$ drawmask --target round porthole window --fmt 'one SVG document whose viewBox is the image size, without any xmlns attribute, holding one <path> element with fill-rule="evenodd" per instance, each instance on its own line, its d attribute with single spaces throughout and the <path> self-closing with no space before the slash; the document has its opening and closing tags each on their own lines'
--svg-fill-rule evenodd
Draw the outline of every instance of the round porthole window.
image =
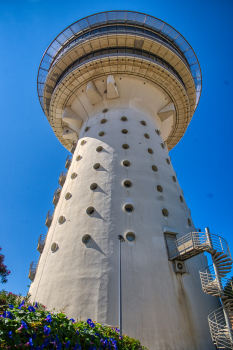
<svg viewBox="0 0 233 350">
<path fill-rule="evenodd" d="M 97 183 L 93 183 L 90 185 L 90 189 L 93 191 L 95 191 L 98 187 Z"/>
<path fill-rule="evenodd" d="M 102 113 L 103 112 L 104 113 L 108 112 L 108 109 L 107 108 L 103 109 Z"/>
<path fill-rule="evenodd" d="M 181 203 L 183 203 L 183 197 L 181 195 L 179 198 Z"/>
<path fill-rule="evenodd" d="M 122 131 L 120 131 L 124 134 L 127 134 L 128 132 L 128 130 L 126 129 L 122 129 Z"/>
<path fill-rule="evenodd" d="M 98 146 L 96 149 L 97 152 L 101 152 L 103 149 L 103 147 L 102 146 Z"/>
<path fill-rule="evenodd" d="M 187 220 L 188 226 L 192 227 L 191 226 L 191 220 L 189 219 Z"/>
<path fill-rule="evenodd" d="M 86 127 L 85 130 L 86 133 L 90 128 L 91 127 Z"/>
<path fill-rule="evenodd" d="M 161 146 L 164 150 L 165 146 L 164 143 L 161 143 Z"/>
<path fill-rule="evenodd" d="M 51 249 L 51 250 L 53 253 L 57 251 L 58 249 L 58 245 L 55 241 L 53 244 L 52 242 Z"/>
<path fill-rule="evenodd" d="M 146 133 L 145 132 L 144 136 L 147 140 L 148 139 L 151 137 Z"/>
<path fill-rule="evenodd" d="M 58 220 L 59 224 L 63 224 L 65 221 L 65 216 L 61 215 L 63 216 L 60 216 Z"/>
<path fill-rule="evenodd" d="M 157 186 L 157 191 L 159 192 L 163 192 L 163 187 L 160 185 Z"/>
<path fill-rule="evenodd" d="M 128 188 L 132 187 L 132 182 L 129 180 L 125 180 L 123 183 L 124 187 Z"/>
<path fill-rule="evenodd" d="M 159 136 L 161 134 L 160 130 L 155 130 L 155 131 Z"/>
<path fill-rule="evenodd" d="M 144 126 L 146 126 L 146 122 L 144 121 L 140 121 L 140 123 Z"/>
<path fill-rule="evenodd" d="M 108 121 L 106 119 L 102 119 L 100 123 L 103 124 L 104 124 Z"/>
<path fill-rule="evenodd" d="M 123 161 L 123 166 L 128 167 L 130 166 L 130 161 L 126 160 Z"/>
<path fill-rule="evenodd" d="M 162 208 L 162 212 L 163 216 L 167 217 L 169 214 L 168 210 L 164 208 L 163 210 Z"/>
<path fill-rule="evenodd" d="M 79 155 L 76 157 L 76 161 L 82 160 L 80 159 L 83 158 Z"/>
<path fill-rule="evenodd" d="M 148 148 L 148 152 L 149 154 L 153 154 L 153 150 L 150 148 Z"/>
<path fill-rule="evenodd" d="M 172 179 L 175 183 L 177 181 L 175 176 L 172 176 Z"/>
<path fill-rule="evenodd" d="M 166 160 L 167 164 L 170 164 L 170 161 L 167 157 Z"/>
<path fill-rule="evenodd" d="M 82 238 L 82 243 L 86 245 L 90 243 L 92 239 L 92 238 L 89 234 L 85 234 Z"/>
<path fill-rule="evenodd" d="M 100 137 L 104 136 L 105 134 L 102 130 L 99 134 Z"/>
<path fill-rule="evenodd" d="M 123 144 L 122 147 L 124 149 L 128 149 L 129 147 L 129 145 L 127 144 Z"/>
<path fill-rule="evenodd" d="M 65 196 L 65 199 L 68 200 L 72 197 L 71 193 L 69 192 L 67 192 Z"/>
<path fill-rule="evenodd" d="M 100 163 L 95 163 L 97 164 L 94 164 L 93 168 L 96 170 L 100 169 Z"/>
<path fill-rule="evenodd" d="M 126 233 L 126 238 L 129 242 L 133 242 L 136 238 L 135 234 L 133 232 L 130 232 Z"/>
<path fill-rule="evenodd" d="M 134 210 L 133 205 L 129 204 L 126 204 L 124 207 L 125 211 L 129 213 L 133 211 Z"/>
<path fill-rule="evenodd" d="M 93 215 L 95 211 L 94 207 L 88 207 L 86 211 L 86 212 L 89 216 Z"/>
<path fill-rule="evenodd" d="M 128 120 L 127 117 L 123 116 L 121 117 L 121 121 L 125 121 L 124 122 Z"/>
<path fill-rule="evenodd" d="M 77 173 L 74 172 L 73 174 L 72 172 L 71 179 L 75 179 L 77 177 Z"/>
<path fill-rule="evenodd" d="M 81 142 L 81 146 L 83 146 L 86 142 L 87 141 L 83 140 Z"/>
<path fill-rule="evenodd" d="M 158 170 L 157 166 L 153 165 L 152 166 L 152 170 L 155 172 L 159 171 Z"/>
</svg>

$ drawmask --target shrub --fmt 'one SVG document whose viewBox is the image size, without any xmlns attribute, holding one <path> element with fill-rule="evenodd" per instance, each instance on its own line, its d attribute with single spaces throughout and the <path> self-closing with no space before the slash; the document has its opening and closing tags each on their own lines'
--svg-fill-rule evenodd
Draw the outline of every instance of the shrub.
<svg viewBox="0 0 233 350">
<path fill-rule="evenodd" d="M 6 283 L 7 281 L 7 276 L 11 273 L 7 268 L 7 267 L 4 263 L 5 257 L 4 255 L 0 253 L 0 283 Z M 0 252 L 2 250 L 1 246 L 0 248 Z"/>
<path fill-rule="evenodd" d="M 0 305 L 0 336 L 1 348 L 8 349 L 33 349 L 37 350 L 48 349 L 59 349 L 108 350 L 139 350 L 147 348 L 141 346 L 139 341 L 124 335 L 120 336 L 118 328 L 108 326 L 95 322 L 89 319 L 85 322 L 80 320 L 68 319 L 63 312 L 48 312 L 43 305 L 36 303 L 33 306 L 29 301 L 29 294 L 23 301 L 21 296 L 17 297 L 22 299 L 19 305 L 18 300 L 12 293 L 8 293 L 4 291 L 4 293 L 0 292 L 2 299 L 8 302 L 11 299 L 13 304 Z"/>
</svg>

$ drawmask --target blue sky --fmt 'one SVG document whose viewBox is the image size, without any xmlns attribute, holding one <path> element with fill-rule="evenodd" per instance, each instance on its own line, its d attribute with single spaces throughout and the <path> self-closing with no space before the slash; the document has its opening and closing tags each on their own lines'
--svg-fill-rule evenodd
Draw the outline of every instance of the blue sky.
<svg viewBox="0 0 233 350">
<path fill-rule="evenodd" d="M 58 178 L 64 166 L 68 152 L 55 137 L 39 104 L 36 84 L 37 72 L 42 55 L 49 44 L 65 27 L 87 15 L 106 10 L 132 10 L 150 14 L 165 21 L 180 31 L 191 44 L 199 59 L 203 76 L 203 90 L 198 108 L 183 139 L 170 153 L 177 176 L 189 207 L 196 227 L 203 229 L 208 225 L 211 232 L 223 236 L 228 242 L 233 253 L 232 227 L 230 223 L 232 218 L 232 199 L 233 195 L 232 184 L 233 175 L 232 148 L 233 143 L 232 136 L 233 125 L 232 110 L 233 83 L 232 78 L 232 62 L 233 2 L 224 0 L 220 1 L 198 0 L 194 2 L 184 1 L 143 1 L 133 0 L 112 2 L 104 0 L 99 1 L 49 0 L 0 0 L 0 28 L 1 38 L 0 73 L 1 147 L 2 165 L 0 175 L 1 194 L 0 209 L 1 230 L 0 245 L 6 257 L 6 264 L 12 272 L 6 285 L 2 285 L 6 290 L 18 293 L 26 294 L 29 282 L 27 278 L 30 262 L 38 259 L 39 255 L 36 249 L 39 234 L 46 234 L 47 229 L 44 224 L 47 211 L 53 208 L 52 201 L 53 194 L 58 184 Z"/>
</svg>

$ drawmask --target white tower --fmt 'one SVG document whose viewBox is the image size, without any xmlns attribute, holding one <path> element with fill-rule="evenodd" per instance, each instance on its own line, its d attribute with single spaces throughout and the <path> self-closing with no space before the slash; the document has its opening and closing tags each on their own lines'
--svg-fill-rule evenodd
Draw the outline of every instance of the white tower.
<svg viewBox="0 0 233 350">
<path fill-rule="evenodd" d="M 38 264 L 31 264 L 29 276 L 33 281 L 30 288 L 33 301 L 41 302 L 51 309 L 66 308 L 67 315 L 74 318 L 82 317 L 113 325 L 118 325 L 118 314 L 119 234 L 125 238 L 125 242 L 121 243 L 123 332 L 140 339 L 141 343 L 151 349 L 208 350 L 213 348 L 208 323 L 208 315 L 220 306 L 219 300 L 203 292 L 199 273 L 207 264 L 203 251 L 216 255 L 209 233 L 197 233 L 173 168 L 168 152 L 180 141 L 186 130 L 199 101 L 201 89 L 201 71 L 196 55 L 182 35 L 163 21 L 147 15 L 133 12 L 117 11 L 94 14 L 71 25 L 58 35 L 45 52 L 40 65 L 38 76 L 38 90 L 40 102 L 46 116 L 58 139 L 73 155 L 68 158 L 66 163 L 67 173 L 62 172 L 53 200 L 55 207 L 54 212 L 47 215 L 46 224 L 49 228 L 46 238 L 40 237 L 38 247 L 41 254 Z M 227 244 L 218 256 L 225 256 L 230 266 L 231 259 Z"/>
</svg>

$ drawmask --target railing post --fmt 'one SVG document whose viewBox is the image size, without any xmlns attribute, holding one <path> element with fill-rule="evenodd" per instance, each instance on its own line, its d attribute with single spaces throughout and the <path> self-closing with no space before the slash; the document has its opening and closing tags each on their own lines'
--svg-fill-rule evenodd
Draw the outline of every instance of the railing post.
<svg viewBox="0 0 233 350">
<path fill-rule="evenodd" d="M 221 299 L 222 303 L 222 304 L 224 315 L 225 320 L 227 328 L 228 328 L 229 336 L 232 343 L 233 343 L 233 341 L 231 331 L 231 324 L 229 318 L 228 312 L 225 306 L 223 301 Z M 221 278 L 219 275 L 219 273 L 217 265 L 214 258 L 212 254 L 211 254 L 214 270 L 215 272 L 216 278 L 218 285 L 220 293 L 221 293 L 222 289 Z M 207 228 L 209 227 L 205 228 L 205 231 L 210 243 L 212 248 L 214 248 L 212 244 L 211 239 L 209 228 Z"/>
</svg>

